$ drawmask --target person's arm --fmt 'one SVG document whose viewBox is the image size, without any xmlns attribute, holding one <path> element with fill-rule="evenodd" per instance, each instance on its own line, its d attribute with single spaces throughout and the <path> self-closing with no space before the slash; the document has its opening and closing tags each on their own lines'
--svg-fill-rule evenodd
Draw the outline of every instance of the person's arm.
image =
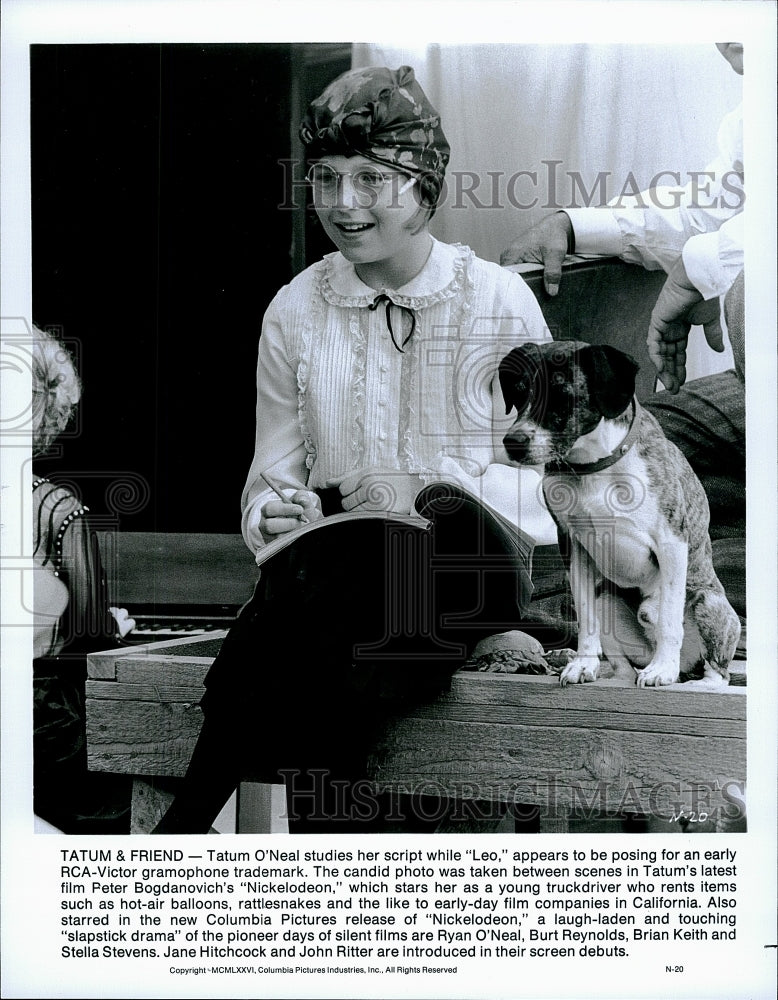
<svg viewBox="0 0 778 1000">
<path fill-rule="evenodd" d="M 707 242 L 709 259 L 719 244 L 714 235 L 726 224 L 742 213 L 744 204 L 742 145 L 742 111 L 739 107 L 724 118 L 719 129 L 717 157 L 701 171 L 690 172 L 688 183 L 683 187 L 677 174 L 677 186 L 659 185 L 635 195 L 613 198 L 606 208 L 584 208 L 566 210 L 573 227 L 576 253 L 615 254 L 628 262 L 641 264 L 648 269 L 662 269 L 669 273 L 691 240 L 698 240 L 702 234 L 711 234 Z M 706 294 L 706 287 L 696 286 L 706 299 L 722 293 L 717 291 Z M 730 285 L 743 264 L 732 275 Z"/>
<path fill-rule="evenodd" d="M 686 379 L 686 356 L 689 331 L 694 324 L 702 326 L 708 345 L 720 354 L 724 350 L 723 335 L 720 322 L 720 303 L 718 298 L 705 300 L 686 272 L 683 258 L 679 258 L 668 275 L 652 312 L 647 339 L 648 353 L 657 370 L 660 380 L 669 392 L 676 394 Z"/>
<path fill-rule="evenodd" d="M 715 234 L 726 224 L 742 213 L 744 202 L 742 148 L 742 113 L 740 107 L 724 118 L 719 130 L 717 158 L 702 171 L 690 174 L 691 180 L 683 188 L 678 174 L 678 187 L 658 186 L 635 195 L 616 196 L 607 206 L 572 208 L 553 213 L 518 238 L 502 255 L 503 265 L 525 261 L 542 263 L 547 273 L 545 283 L 550 294 L 557 294 L 564 252 L 619 257 L 627 262 L 640 264 L 648 269 L 662 269 L 669 273 L 690 240 L 699 240 L 702 234 Z M 733 251 L 726 239 L 720 243 L 712 237 L 705 245 L 707 257 L 706 272 L 690 269 L 696 286 L 706 299 L 714 284 L 702 275 L 714 271 L 714 255 L 721 249 L 720 263 L 731 275 L 730 285 L 743 265 L 731 260 Z"/>
<path fill-rule="evenodd" d="M 307 481 L 306 450 L 298 414 L 298 393 L 296 372 L 287 354 L 278 304 L 275 299 L 269 306 L 264 318 L 258 353 L 255 452 L 241 500 L 243 538 L 250 550 L 255 553 L 264 545 L 272 534 L 292 530 L 301 523 L 300 516 L 304 510 L 310 519 L 314 516 L 315 495 L 305 489 Z M 290 498 L 290 503 L 284 506 L 260 475 L 268 471 Z M 267 526 L 268 514 L 274 522 L 269 533 Z M 292 496 L 299 497 L 300 503 L 291 503 Z"/>
<path fill-rule="evenodd" d="M 744 266 L 744 213 L 740 213 L 727 221 L 716 231 L 694 236 L 684 245 L 682 256 L 684 268 L 692 284 L 706 301 L 718 297 L 723 297 L 727 293 Z"/>
<path fill-rule="evenodd" d="M 67 604 L 60 621 L 61 653 L 72 655 L 112 647 L 123 634 L 122 627 L 132 622 L 125 615 L 121 626 L 109 608 L 108 590 L 97 537 L 89 522 L 88 508 L 68 489 L 56 485 L 47 490 L 45 485 L 41 487 L 40 504 L 37 514 L 46 539 L 46 552 L 41 554 L 41 565 L 54 571 L 65 586 L 68 596 Z"/>
<path fill-rule="evenodd" d="M 670 392 L 677 393 L 686 379 L 686 354 L 689 331 L 692 325 L 702 325 L 708 345 L 718 353 L 724 349 L 720 318 L 719 298 L 725 295 L 743 268 L 744 194 L 742 187 L 742 117 L 735 111 L 725 119 L 719 133 L 720 156 L 718 162 L 707 169 L 716 179 L 711 192 L 720 204 L 727 201 L 731 215 L 718 225 L 705 230 L 699 219 L 693 219 L 698 228 L 684 243 L 680 253 L 667 270 L 668 276 L 653 309 L 647 338 L 649 353 L 659 373 L 660 380 Z"/>
</svg>

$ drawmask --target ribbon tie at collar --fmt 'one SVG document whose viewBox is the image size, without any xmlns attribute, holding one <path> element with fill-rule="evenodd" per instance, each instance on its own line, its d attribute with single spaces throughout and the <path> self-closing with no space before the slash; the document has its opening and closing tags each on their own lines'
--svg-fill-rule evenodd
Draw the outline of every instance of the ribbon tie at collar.
<svg viewBox="0 0 778 1000">
<path fill-rule="evenodd" d="M 410 308 L 396 303 L 385 293 L 380 293 L 368 307 L 371 311 L 375 311 L 381 303 L 386 302 L 386 321 L 392 342 L 397 351 L 404 354 L 404 348 L 411 338 L 415 330 L 416 324 L 416 317 L 414 311 Z M 391 307 L 394 305 L 404 313 L 409 315 L 411 319 L 411 326 L 410 331 L 407 336 L 403 339 L 402 344 L 398 345 L 394 332 L 391 320 Z"/>
</svg>

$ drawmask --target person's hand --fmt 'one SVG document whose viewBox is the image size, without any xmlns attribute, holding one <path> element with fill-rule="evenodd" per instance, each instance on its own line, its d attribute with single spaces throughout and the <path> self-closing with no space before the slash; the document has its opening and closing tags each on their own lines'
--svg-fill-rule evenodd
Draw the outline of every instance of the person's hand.
<svg viewBox="0 0 778 1000">
<path fill-rule="evenodd" d="M 718 352 L 724 351 L 723 335 L 720 323 L 720 306 L 718 298 L 705 301 L 688 277 L 681 257 L 670 271 L 652 312 L 647 339 L 649 355 L 657 370 L 660 381 L 670 393 L 676 394 L 686 379 L 686 355 L 689 329 L 694 325 L 702 325 L 709 347 Z"/>
<path fill-rule="evenodd" d="M 369 467 L 343 477 L 329 480 L 327 486 L 338 486 L 342 499 L 342 506 L 344 510 L 384 511 L 405 514 L 410 513 L 415 499 L 423 484 L 419 476 L 398 470 L 381 467 Z"/>
<path fill-rule="evenodd" d="M 544 269 L 544 286 L 549 295 L 556 296 L 561 280 L 562 263 L 572 244 L 573 230 L 569 216 L 564 211 L 559 211 L 544 218 L 537 226 L 533 227 L 516 239 L 501 255 L 500 262 L 502 266 L 524 262 L 542 263 Z"/>
<path fill-rule="evenodd" d="M 259 529 L 266 543 L 280 535 L 299 528 L 303 523 L 317 520 L 323 516 L 319 498 L 314 492 L 303 490 L 298 490 L 285 502 L 276 498 L 268 500 L 263 507 L 259 524 Z"/>
<path fill-rule="evenodd" d="M 127 609 L 114 607 L 113 606 L 108 609 L 116 624 L 116 630 L 118 637 L 122 639 L 132 631 L 136 627 L 136 623 L 135 619 L 130 618 Z"/>
</svg>

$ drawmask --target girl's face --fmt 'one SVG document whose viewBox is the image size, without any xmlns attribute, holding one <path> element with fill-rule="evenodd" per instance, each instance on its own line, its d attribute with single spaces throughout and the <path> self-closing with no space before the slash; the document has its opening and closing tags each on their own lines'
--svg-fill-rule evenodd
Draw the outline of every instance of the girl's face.
<svg viewBox="0 0 778 1000">
<path fill-rule="evenodd" d="M 416 184 L 413 178 L 360 156 L 331 155 L 320 159 L 309 171 L 315 210 L 328 236 L 347 259 L 356 265 L 367 265 L 371 272 L 385 264 L 388 274 L 409 255 L 413 257 L 421 239 L 428 244 L 425 224 L 415 233 L 419 222 L 418 213 L 425 211 L 416 199 Z"/>
</svg>

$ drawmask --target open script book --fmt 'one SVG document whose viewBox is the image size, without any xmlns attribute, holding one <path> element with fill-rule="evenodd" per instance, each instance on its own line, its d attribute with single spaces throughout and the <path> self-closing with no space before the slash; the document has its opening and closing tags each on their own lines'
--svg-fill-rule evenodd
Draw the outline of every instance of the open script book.
<svg viewBox="0 0 778 1000">
<path fill-rule="evenodd" d="M 386 511 L 375 511 L 357 510 L 359 511 L 340 512 L 303 524 L 298 528 L 279 536 L 259 549 L 256 558 L 256 565 L 261 565 L 270 558 L 307 534 L 331 527 L 338 524 L 363 520 L 379 520 L 415 526 L 421 530 L 426 530 L 431 522 L 416 514 L 402 514 Z"/>
</svg>

